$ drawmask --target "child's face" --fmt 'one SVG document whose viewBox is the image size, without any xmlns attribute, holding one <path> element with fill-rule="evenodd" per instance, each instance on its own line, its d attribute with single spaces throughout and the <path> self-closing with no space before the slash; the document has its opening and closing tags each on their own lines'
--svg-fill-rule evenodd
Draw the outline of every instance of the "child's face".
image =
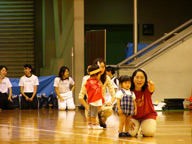
<svg viewBox="0 0 192 144">
<path fill-rule="evenodd" d="M 145 77 L 143 73 L 143 72 L 138 71 L 135 76 L 133 80 L 134 84 L 135 84 L 135 88 L 138 89 L 139 88 L 140 90 L 143 86 L 145 82 Z"/>
<path fill-rule="evenodd" d="M 110 76 L 112 75 L 111 72 L 111 71 L 106 71 L 106 73 L 109 77 Z"/>
<path fill-rule="evenodd" d="M 125 90 L 129 90 L 131 86 L 131 81 L 126 81 L 121 84 L 122 88 L 127 89 Z"/>
<path fill-rule="evenodd" d="M 4 78 L 6 76 L 7 72 L 6 68 L 4 66 L 0 71 L 0 75 Z"/>
<path fill-rule="evenodd" d="M 63 74 L 63 78 L 68 78 L 69 76 L 69 70 L 67 68 Z"/>
<path fill-rule="evenodd" d="M 31 69 L 27 67 L 25 68 L 24 66 L 24 74 L 28 76 L 29 75 L 31 74 Z"/>
</svg>

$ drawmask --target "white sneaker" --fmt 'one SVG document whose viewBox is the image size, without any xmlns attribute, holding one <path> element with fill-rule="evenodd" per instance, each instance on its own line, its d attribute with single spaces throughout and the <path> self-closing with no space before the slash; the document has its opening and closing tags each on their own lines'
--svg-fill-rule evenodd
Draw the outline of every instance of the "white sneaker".
<svg viewBox="0 0 192 144">
<path fill-rule="evenodd" d="M 104 128 L 99 126 L 99 125 L 94 125 L 92 126 L 94 130 L 102 130 Z"/>
<path fill-rule="evenodd" d="M 88 129 L 93 129 L 93 125 L 88 125 Z"/>
</svg>

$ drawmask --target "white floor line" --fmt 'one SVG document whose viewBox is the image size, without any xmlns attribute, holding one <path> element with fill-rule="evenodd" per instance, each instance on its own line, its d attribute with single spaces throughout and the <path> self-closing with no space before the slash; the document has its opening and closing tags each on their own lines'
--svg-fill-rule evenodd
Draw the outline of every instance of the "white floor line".
<svg viewBox="0 0 192 144">
<path fill-rule="evenodd" d="M 155 144 L 157 143 L 146 142 L 131 140 L 129 140 L 117 138 L 109 137 L 99 136 L 84 134 L 69 132 L 65 132 L 57 131 L 42 129 L 37 129 L 29 127 L 25 127 L 13 126 L 2 124 L 0 124 L 0 126 L 9 127 L 15 128 L 19 128 L 31 130 L 37 130 L 47 132 L 54 133 L 69 134 L 77 135 L 84 136 L 90 136 L 98 138 L 99 137 L 108 139 L 117 140 L 125 141 L 134 142 L 135 144 L 135 142 L 143 144 Z"/>
</svg>

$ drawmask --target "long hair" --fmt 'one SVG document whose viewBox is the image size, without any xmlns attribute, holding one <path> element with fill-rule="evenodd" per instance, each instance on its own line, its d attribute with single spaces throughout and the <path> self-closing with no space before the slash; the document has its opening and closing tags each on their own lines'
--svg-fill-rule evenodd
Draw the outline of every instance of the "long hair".
<svg viewBox="0 0 192 144">
<path fill-rule="evenodd" d="M 102 63 L 103 62 L 105 66 L 105 70 L 103 74 L 102 74 L 100 79 L 103 84 L 105 83 L 106 79 L 106 65 L 105 61 L 101 58 L 97 58 L 93 61 L 92 65 L 99 64 L 97 63 Z"/>
<path fill-rule="evenodd" d="M 58 78 L 59 76 L 61 80 L 64 80 L 63 77 L 64 74 L 67 69 L 69 72 L 69 68 L 65 66 L 62 66 L 60 69 L 59 74 Z"/>
<path fill-rule="evenodd" d="M 148 83 L 147 85 L 148 82 L 147 75 L 145 71 L 141 69 L 138 69 L 134 71 L 131 78 L 131 90 L 134 90 L 135 89 L 135 85 L 133 81 L 135 76 L 136 76 L 137 72 L 142 72 L 144 74 L 145 80 L 144 84 L 141 89 L 143 90 L 141 91 L 145 91 L 146 87 L 147 89 Z"/>
</svg>

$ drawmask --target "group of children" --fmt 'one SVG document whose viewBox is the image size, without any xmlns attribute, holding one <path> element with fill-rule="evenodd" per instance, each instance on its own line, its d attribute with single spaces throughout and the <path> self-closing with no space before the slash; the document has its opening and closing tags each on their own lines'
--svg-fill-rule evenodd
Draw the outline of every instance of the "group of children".
<svg viewBox="0 0 192 144">
<path fill-rule="evenodd" d="M 121 76 L 118 80 L 114 76 L 114 68 L 110 67 L 106 67 L 107 75 L 111 78 L 114 88 L 117 93 L 116 94 L 117 102 L 116 111 L 119 116 L 119 122 L 120 120 L 119 127 L 119 137 L 130 137 L 130 134 L 128 133 L 129 127 L 129 123 L 132 115 L 136 114 L 137 110 L 134 92 L 130 91 L 131 83 L 131 79 L 129 76 L 125 75 Z M 88 118 L 88 129 L 103 129 L 103 127 L 99 126 L 96 122 L 96 118 L 98 114 L 98 111 L 104 102 L 108 101 L 110 101 L 111 96 L 107 95 L 106 97 L 106 101 L 104 99 L 102 95 L 102 89 L 100 80 L 101 72 L 100 67 L 97 65 L 92 65 L 94 66 L 89 66 L 88 70 L 90 77 L 87 81 L 86 86 L 87 93 L 88 97 L 87 103 L 89 104 Z M 121 89 L 119 90 L 118 91 L 119 87 L 118 85 L 120 85 Z M 125 132 L 122 131 L 125 129 Z"/>
<path fill-rule="evenodd" d="M 27 109 L 31 108 L 36 109 L 38 108 L 38 103 L 36 95 L 37 89 L 38 84 L 39 86 L 39 82 L 37 76 L 33 75 L 32 72 L 32 66 L 28 64 L 24 65 L 24 73 L 25 75 L 21 77 L 19 83 L 20 89 L 21 95 L 22 93 L 21 104 L 21 109 Z M 6 77 L 7 73 L 7 67 L 3 65 L 0 65 L 0 109 L 13 109 L 17 107 L 13 104 L 12 95 L 12 85 L 9 79 L 9 78 Z"/>
<path fill-rule="evenodd" d="M 137 109 L 135 101 L 135 97 L 134 92 L 130 91 L 131 83 L 131 78 L 125 74 L 118 79 L 113 76 L 115 72 L 113 67 L 107 67 L 106 70 L 107 74 L 111 79 L 114 88 L 116 92 L 116 101 L 113 103 L 116 104 L 116 111 L 119 116 L 119 137 L 129 137 L 128 131 L 129 129 L 129 123 L 131 116 L 137 113 Z M 92 65 L 88 67 L 88 71 L 89 75 L 86 85 L 87 96 L 87 102 L 89 106 L 88 117 L 87 115 L 88 125 L 88 129 L 103 129 L 96 121 L 96 117 L 98 116 L 98 112 L 100 108 L 104 102 L 110 102 L 111 96 L 107 91 L 106 95 L 106 99 L 105 101 L 102 95 L 102 90 L 100 78 L 101 76 L 101 71 L 100 67 L 97 63 L 96 65 Z M 72 93 L 75 87 L 75 83 L 71 77 L 69 77 L 69 68 L 62 66 L 59 72 L 59 76 L 55 78 L 54 82 L 54 86 L 58 99 L 58 109 L 62 110 L 71 109 L 69 110 L 75 109 L 75 106 L 73 98 Z M 37 96 L 36 98 L 37 87 L 39 84 L 37 76 L 36 76 L 31 73 L 32 69 L 31 65 L 24 65 L 24 76 L 22 76 L 19 83 L 20 89 L 22 95 L 21 104 L 21 109 L 26 109 L 30 108 L 37 109 L 38 107 Z M 11 94 L 12 94 L 10 81 L 5 77 L 7 73 L 7 69 L 4 65 L 0 70 L 1 71 L 0 80 L 0 91 L 1 89 L 0 95 L 1 107 L 3 107 L 2 104 L 6 104 L 2 100 L 3 98 L 2 93 L 8 93 L 9 88 L 9 94 L 6 98 L 12 103 Z M 121 89 L 118 89 L 120 85 Z M 125 129 L 125 132 L 122 130 Z"/>
<path fill-rule="evenodd" d="M 114 73 L 115 75 L 115 71 L 113 67 L 107 66 L 106 71 L 107 75 L 110 77 L 114 88 L 116 92 L 116 98 L 117 100 L 112 104 L 116 105 L 116 111 L 119 116 L 119 137 L 128 137 L 130 136 L 128 132 L 129 128 L 129 123 L 131 116 L 136 114 L 137 113 L 137 109 L 135 101 L 135 96 L 134 92 L 130 91 L 131 83 L 131 79 L 129 76 L 125 75 L 121 76 L 119 79 L 115 78 Z M 97 122 L 96 118 L 98 117 L 98 112 L 101 107 L 105 102 L 110 102 L 111 98 L 110 94 L 106 88 L 106 99 L 103 98 L 102 93 L 102 88 L 100 79 L 101 75 L 101 69 L 98 63 L 94 65 L 90 65 L 87 69 L 88 75 L 86 75 L 83 79 L 84 82 L 86 79 L 86 84 L 85 86 L 87 93 L 88 112 L 87 117 L 88 125 L 88 129 L 100 130 L 104 129 Z M 69 76 L 69 69 L 64 66 L 60 68 L 59 75 L 60 76 L 56 77 L 54 83 L 55 91 L 58 97 L 58 105 L 59 110 L 65 110 L 66 108 L 70 109 L 74 109 L 75 105 L 73 100 L 72 93 L 75 87 L 73 79 Z M 71 84 L 72 88 L 70 90 L 70 86 Z M 120 85 L 121 89 L 118 89 Z M 125 132 L 122 131 L 125 130 Z"/>
</svg>

